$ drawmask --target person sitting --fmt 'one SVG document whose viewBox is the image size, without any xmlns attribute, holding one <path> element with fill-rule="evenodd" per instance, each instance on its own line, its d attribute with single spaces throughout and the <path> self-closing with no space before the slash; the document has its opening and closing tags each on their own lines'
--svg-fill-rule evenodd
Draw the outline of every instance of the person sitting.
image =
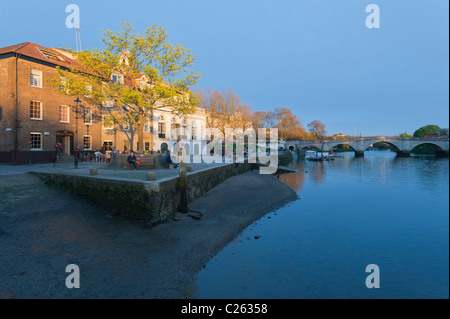
<svg viewBox="0 0 450 319">
<path fill-rule="evenodd" d="M 171 169 L 177 168 L 180 166 L 177 163 L 173 162 L 172 158 L 171 160 L 171 155 L 169 149 L 167 152 L 166 160 L 169 165 L 170 170 Z"/>
<path fill-rule="evenodd" d="M 131 152 L 127 159 L 128 163 L 132 164 L 134 168 L 134 170 L 137 170 L 137 161 L 134 151 L 131 151 Z"/>
</svg>

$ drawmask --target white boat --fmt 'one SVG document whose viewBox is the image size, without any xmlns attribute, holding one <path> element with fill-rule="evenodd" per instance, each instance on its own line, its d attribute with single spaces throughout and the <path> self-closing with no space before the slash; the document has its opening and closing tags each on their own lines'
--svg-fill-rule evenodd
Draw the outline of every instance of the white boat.
<svg viewBox="0 0 450 319">
<path fill-rule="evenodd" d="M 335 158 L 335 156 L 332 151 L 328 152 L 319 152 L 311 150 L 305 152 L 305 159 L 312 161 L 327 161 L 334 160 Z"/>
</svg>

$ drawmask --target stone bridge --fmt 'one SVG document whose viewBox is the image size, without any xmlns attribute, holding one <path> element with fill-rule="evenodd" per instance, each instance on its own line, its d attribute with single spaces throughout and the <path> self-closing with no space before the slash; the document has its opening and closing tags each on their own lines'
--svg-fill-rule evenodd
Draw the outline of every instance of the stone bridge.
<svg viewBox="0 0 450 319">
<path fill-rule="evenodd" d="M 416 147 L 423 144 L 430 144 L 436 151 L 436 156 L 449 157 L 449 139 L 427 138 L 411 138 L 389 137 L 377 136 L 375 137 L 364 137 L 348 139 L 341 139 L 317 141 L 300 140 L 296 141 L 284 141 L 280 142 L 280 145 L 287 149 L 298 151 L 310 148 L 316 148 L 325 152 L 329 151 L 334 147 L 340 145 L 347 145 L 354 150 L 356 157 L 363 157 L 366 150 L 374 144 L 379 142 L 383 142 L 391 145 L 396 152 L 398 156 L 405 157 L 410 156 L 411 151 Z"/>
</svg>

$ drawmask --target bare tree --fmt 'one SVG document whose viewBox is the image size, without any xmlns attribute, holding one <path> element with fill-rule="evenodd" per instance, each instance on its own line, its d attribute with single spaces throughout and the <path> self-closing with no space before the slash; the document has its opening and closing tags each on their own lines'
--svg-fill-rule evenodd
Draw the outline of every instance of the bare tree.
<svg viewBox="0 0 450 319">
<path fill-rule="evenodd" d="M 281 140 L 298 140 L 306 138 L 306 132 L 302 125 L 301 121 L 292 112 L 289 108 L 282 107 L 280 108 L 276 108 L 274 112 L 275 116 L 276 124 L 277 129 L 278 127 L 278 133 Z"/>
<path fill-rule="evenodd" d="M 243 103 L 233 90 L 227 89 L 223 89 L 222 91 L 213 89 L 198 89 L 195 93 L 200 101 L 200 106 L 206 110 L 207 114 L 207 127 L 218 129 L 225 137 L 225 128 L 231 128 L 235 129 L 239 128 L 244 131 L 252 126 L 252 108 L 250 105 Z"/>
<path fill-rule="evenodd" d="M 316 137 L 322 137 L 326 135 L 326 133 L 327 133 L 325 124 L 318 120 L 315 120 L 309 124 L 307 126 L 310 133 L 311 133 Z"/>
</svg>

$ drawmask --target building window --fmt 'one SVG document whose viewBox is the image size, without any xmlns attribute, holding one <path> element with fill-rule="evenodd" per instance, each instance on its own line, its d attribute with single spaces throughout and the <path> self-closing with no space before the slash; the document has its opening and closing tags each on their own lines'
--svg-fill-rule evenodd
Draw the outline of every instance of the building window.
<svg viewBox="0 0 450 319">
<path fill-rule="evenodd" d="M 30 79 L 30 83 L 32 87 L 42 88 L 42 71 L 31 69 Z"/>
<path fill-rule="evenodd" d="M 171 121 L 170 132 L 170 136 L 171 140 L 177 139 L 178 137 L 178 129 L 177 131 L 178 124 L 176 122 L 175 118 L 172 118 Z"/>
<path fill-rule="evenodd" d="M 161 138 L 165 138 L 166 131 L 165 120 L 164 116 L 161 115 L 158 120 L 158 137 Z"/>
<path fill-rule="evenodd" d="M 197 129 L 195 125 L 195 121 L 193 121 L 192 124 L 192 140 L 197 140 Z"/>
<path fill-rule="evenodd" d="M 124 76 L 122 75 L 112 74 L 112 82 L 118 84 L 124 84 Z"/>
<path fill-rule="evenodd" d="M 145 151 L 149 151 L 150 149 L 150 143 L 149 142 L 145 142 Z"/>
<path fill-rule="evenodd" d="M 106 100 L 108 101 L 103 101 L 102 104 L 103 107 L 114 107 L 114 100 L 110 99 Z"/>
<path fill-rule="evenodd" d="M 145 122 L 144 129 L 143 127 L 144 132 L 152 132 L 152 128 L 151 126 L 150 119 L 147 119 L 146 124 Z"/>
<path fill-rule="evenodd" d="M 67 86 L 67 82 L 65 78 L 61 78 L 60 80 L 59 91 L 62 92 L 68 93 Z"/>
<path fill-rule="evenodd" d="M 104 130 L 105 129 L 114 129 L 114 123 L 112 119 L 108 116 L 103 115 L 102 120 Z"/>
<path fill-rule="evenodd" d="M 125 131 L 129 131 L 130 129 L 130 125 L 129 118 L 127 117 L 123 119 L 122 124 L 122 130 Z"/>
<path fill-rule="evenodd" d="M 92 149 L 92 145 L 91 136 L 87 135 L 85 135 L 84 138 L 83 146 L 84 150 L 90 150 Z"/>
<path fill-rule="evenodd" d="M 42 120 L 42 102 L 35 101 L 31 101 L 30 106 L 30 119 L 37 120 Z"/>
<path fill-rule="evenodd" d="M 70 108 L 67 106 L 61 105 L 60 108 L 60 122 L 69 123 L 70 121 Z"/>
<path fill-rule="evenodd" d="M 184 119 L 183 118 L 182 125 L 182 137 L 183 139 L 187 139 L 188 137 L 188 128 L 187 121 Z"/>
<path fill-rule="evenodd" d="M 103 144 L 106 152 L 107 151 L 112 151 L 113 149 L 113 142 L 111 141 L 104 141 Z"/>
<path fill-rule="evenodd" d="M 30 132 L 30 149 L 33 150 L 42 150 L 42 134 L 40 133 L 36 133 L 32 132 L 31 134 Z"/>
<path fill-rule="evenodd" d="M 88 109 L 87 109 L 85 110 L 84 111 L 84 124 L 87 125 L 92 125 L 92 110 Z"/>
<path fill-rule="evenodd" d="M 158 125 L 158 137 L 161 138 L 165 138 L 166 130 L 166 124 L 164 123 L 159 122 Z"/>
<path fill-rule="evenodd" d="M 84 95 L 85 98 L 90 98 L 92 94 L 92 85 L 91 85 L 88 83 L 86 83 L 85 87 L 87 94 Z"/>
</svg>

